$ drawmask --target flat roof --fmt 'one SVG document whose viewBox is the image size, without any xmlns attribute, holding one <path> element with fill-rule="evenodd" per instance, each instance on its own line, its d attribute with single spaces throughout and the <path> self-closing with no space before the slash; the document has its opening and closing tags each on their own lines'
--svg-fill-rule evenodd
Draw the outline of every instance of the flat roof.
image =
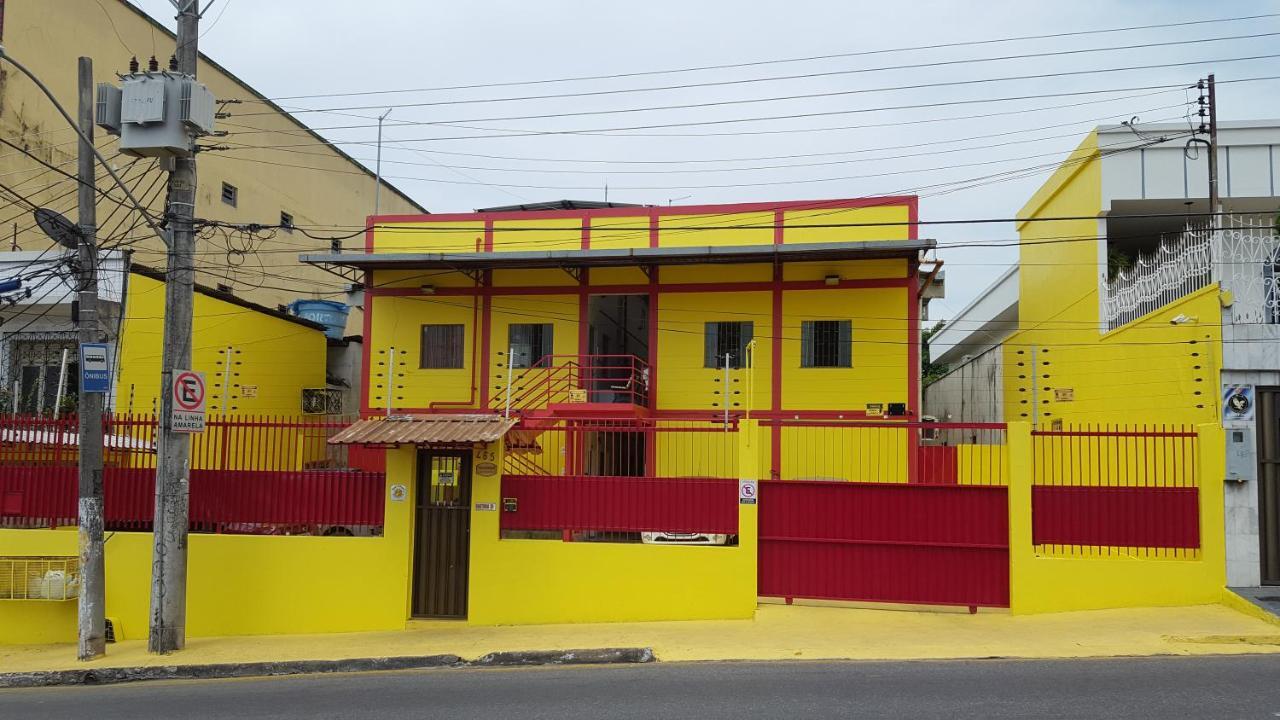
<svg viewBox="0 0 1280 720">
<path fill-rule="evenodd" d="M 426 269 L 433 268 L 465 270 L 653 265 L 754 263 L 780 261 L 788 262 L 907 257 L 916 257 L 920 251 L 935 248 L 936 240 L 919 239 L 737 246 L 647 247 L 643 248 L 461 253 L 358 253 L 303 254 L 298 257 L 303 263 L 349 267 L 367 270 L 388 269 Z"/>
</svg>

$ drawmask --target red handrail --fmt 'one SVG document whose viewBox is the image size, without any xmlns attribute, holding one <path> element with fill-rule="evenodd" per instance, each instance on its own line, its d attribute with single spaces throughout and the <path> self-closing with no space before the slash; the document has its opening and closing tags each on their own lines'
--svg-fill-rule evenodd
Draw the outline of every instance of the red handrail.
<svg viewBox="0 0 1280 720">
<path fill-rule="evenodd" d="M 588 402 L 623 403 L 648 406 L 649 363 L 633 355 L 545 355 L 518 375 L 509 379 L 512 393 L 497 392 L 490 403 L 490 409 L 499 412 L 507 410 L 519 414 L 560 402 L 569 402 L 572 390 L 586 390 Z"/>
</svg>

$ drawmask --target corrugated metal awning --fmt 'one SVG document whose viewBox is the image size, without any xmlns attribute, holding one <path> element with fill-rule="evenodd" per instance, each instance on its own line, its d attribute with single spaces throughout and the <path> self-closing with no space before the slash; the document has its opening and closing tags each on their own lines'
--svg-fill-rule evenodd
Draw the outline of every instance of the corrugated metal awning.
<svg viewBox="0 0 1280 720">
<path fill-rule="evenodd" d="M 329 444 L 347 445 L 446 444 L 461 444 L 481 442 L 491 442 L 501 439 L 518 421 L 495 414 L 439 414 L 435 415 L 399 415 L 361 420 L 346 428 L 328 440 Z"/>
</svg>

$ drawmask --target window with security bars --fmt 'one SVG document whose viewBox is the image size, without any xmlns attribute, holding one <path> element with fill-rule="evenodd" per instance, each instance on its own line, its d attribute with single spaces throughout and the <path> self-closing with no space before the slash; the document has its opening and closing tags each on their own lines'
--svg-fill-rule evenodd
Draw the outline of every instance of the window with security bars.
<svg viewBox="0 0 1280 720">
<path fill-rule="evenodd" d="M 815 320 L 801 322 L 801 366 L 805 368 L 832 368 L 851 367 L 852 324 L 850 320 Z"/>
<path fill-rule="evenodd" d="M 24 413 L 53 412 L 58 409 L 54 407 L 60 394 L 64 399 L 64 403 L 73 402 L 78 393 L 79 361 L 77 345 L 73 340 L 52 339 L 48 340 L 14 340 L 10 346 L 11 364 L 10 377 L 17 381 L 17 410 Z M 63 384 L 61 393 L 57 390 L 60 379 Z M 64 357 L 67 364 L 63 368 Z"/>
<path fill-rule="evenodd" d="M 528 368 L 535 364 L 544 356 L 553 354 L 553 324 L 519 323 L 509 325 L 508 344 L 511 354 L 511 363 L 513 368 Z"/>
<path fill-rule="evenodd" d="M 746 357 L 747 347 L 753 337 L 753 322 L 715 321 L 705 323 L 704 360 L 704 368 L 724 369 L 727 355 L 729 369 L 738 369 L 746 366 Z"/>
<path fill-rule="evenodd" d="M 465 330 L 463 324 L 430 324 L 422 326 L 420 357 L 420 369 L 460 369 L 464 367 L 464 342 Z"/>
</svg>

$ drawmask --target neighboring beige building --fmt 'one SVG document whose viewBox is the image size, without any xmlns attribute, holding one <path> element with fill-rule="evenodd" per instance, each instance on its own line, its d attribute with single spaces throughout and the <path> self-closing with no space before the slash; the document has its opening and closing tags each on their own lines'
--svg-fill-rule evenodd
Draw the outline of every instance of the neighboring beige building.
<svg viewBox="0 0 1280 720">
<path fill-rule="evenodd" d="M 201 153 L 196 217 L 240 223 L 276 224 L 287 218 L 295 225 L 321 236 L 348 234 L 361 226 L 373 209 L 375 179 L 371 172 L 337 149 L 318 144 L 304 156 L 266 150 Z M 153 51 L 164 68 L 175 46 L 172 34 L 126 0 L 0 0 L 0 31 L 5 49 L 47 83 L 69 112 L 75 114 L 77 58 L 82 55 L 93 57 L 96 82 L 114 82 L 135 54 L 144 68 Z M 76 182 L 23 154 L 18 147 L 72 174 L 76 171 L 74 133 L 37 88 L 9 66 L 0 70 L 0 250 L 43 250 L 51 244 L 32 221 L 31 208 L 17 196 L 59 211 L 75 221 Z M 198 241 L 198 283 L 210 286 L 225 285 L 238 296 L 272 307 L 305 297 L 343 301 L 347 282 L 320 269 L 296 263 L 299 253 L 330 250 L 330 243 L 295 232 L 280 231 L 257 240 L 212 233 Z M 310 129 L 270 102 L 249 102 L 229 107 L 247 112 L 277 111 L 219 125 L 233 134 L 226 138 L 206 138 L 201 144 L 283 145 L 320 140 Z M 166 264 L 162 245 L 137 216 L 104 199 L 97 209 L 103 247 L 130 241 L 136 263 L 161 268 Z M 115 138 L 97 129 L 96 144 L 142 201 L 159 212 L 164 200 L 165 175 L 154 160 L 115 155 Z M 218 99 L 265 100 L 264 96 L 203 55 L 197 76 Z M 414 214 L 427 212 L 398 189 L 384 182 L 380 202 L 384 214 Z M 236 138 L 237 125 L 269 130 Z M 363 246 L 363 236 L 345 240 L 345 247 Z M 109 190 L 112 181 L 99 171 L 99 186 Z M 359 317 L 352 317 L 347 328 L 358 333 Z M 344 227 L 330 231 L 316 226 Z"/>
</svg>

